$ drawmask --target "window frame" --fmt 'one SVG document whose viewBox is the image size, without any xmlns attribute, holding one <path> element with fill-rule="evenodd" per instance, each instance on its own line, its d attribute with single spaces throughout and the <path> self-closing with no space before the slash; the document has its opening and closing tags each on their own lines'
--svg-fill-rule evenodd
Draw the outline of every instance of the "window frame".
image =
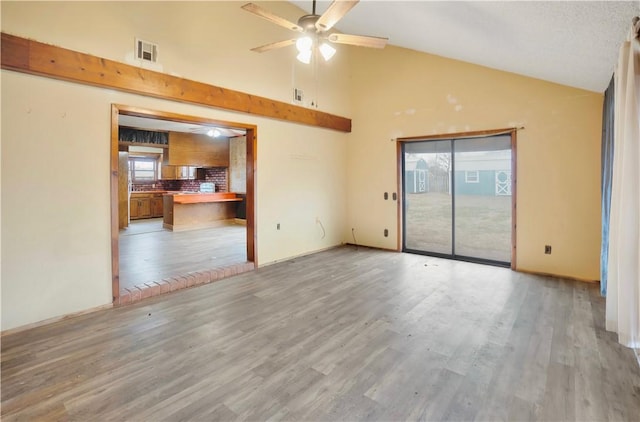
<svg viewBox="0 0 640 422">
<path fill-rule="evenodd" d="M 156 183 L 159 179 L 158 171 L 159 172 L 158 158 L 154 156 L 137 156 L 130 156 L 128 162 L 129 160 L 129 171 L 131 183 L 139 184 L 152 183 Z M 140 178 L 136 177 L 135 162 L 151 162 L 153 166 L 153 179 L 145 178 Z M 137 170 L 147 172 L 150 170 Z"/>
<path fill-rule="evenodd" d="M 480 183 L 479 176 L 479 171 L 477 170 L 473 171 L 465 171 L 465 183 Z M 472 174 L 475 174 L 475 181 L 473 177 L 472 178 L 468 177 Z"/>
</svg>

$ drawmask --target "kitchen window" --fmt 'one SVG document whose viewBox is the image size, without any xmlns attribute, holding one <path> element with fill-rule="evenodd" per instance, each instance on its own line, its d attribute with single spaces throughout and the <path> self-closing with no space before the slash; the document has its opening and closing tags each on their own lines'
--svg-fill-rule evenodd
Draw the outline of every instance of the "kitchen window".
<svg viewBox="0 0 640 422">
<path fill-rule="evenodd" d="M 131 175 L 131 179 L 133 183 L 143 183 L 154 182 L 157 180 L 158 170 L 157 161 L 155 158 L 145 157 L 130 157 L 129 162 L 129 168 Z"/>
</svg>

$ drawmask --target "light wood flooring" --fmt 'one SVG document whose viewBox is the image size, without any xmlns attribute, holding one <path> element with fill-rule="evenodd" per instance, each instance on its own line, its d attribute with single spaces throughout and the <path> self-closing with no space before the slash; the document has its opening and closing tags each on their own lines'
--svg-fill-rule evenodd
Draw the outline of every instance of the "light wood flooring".
<svg viewBox="0 0 640 422">
<path fill-rule="evenodd" d="M 174 232 L 162 228 L 162 219 L 133 220 L 127 229 L 120 231 L 119 239 L 120 257 L 120 290 L 147 283 L 186 274 L 192 272 L 246 262 L 247 257 L 246 252 L 246 226 L 228 222 L 219 227 L 178 232 Z"/>
<path fill-rule="evenodd" d="M 347 246 L 268 266 L 218 282 L 157 297 L 132 305 L 90 314 L 2 338 L 2 421 L 31 420 L 119 421 L 312 420 L 456 420 L 637 421 L 640 416 L 640 371 L 632 350 L 617 344 L 614 334 L 604 331 L 604 303 L 595 284 L 516 273 L 507 269 Z"/>
</svg>

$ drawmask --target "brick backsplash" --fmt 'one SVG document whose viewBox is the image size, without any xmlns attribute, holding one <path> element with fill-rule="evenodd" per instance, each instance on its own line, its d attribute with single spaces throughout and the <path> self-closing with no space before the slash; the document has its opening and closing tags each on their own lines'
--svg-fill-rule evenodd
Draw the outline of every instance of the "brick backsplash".
<svg viewBox="0 0 640 422">
<path fill-rule="evenodd" d="M 215 188 L 216 192 L 228 192 L 227 168 L 207 168 L 205 171 L 205 180 L 160 180 L 153 184 L 149 183 L 145 184 L 132 184 L 132 191 L 160 191 L 164 190 L 171 191 L 199 191 L 201 182 L 211 182 L 215 183 Z"/>
</svg>

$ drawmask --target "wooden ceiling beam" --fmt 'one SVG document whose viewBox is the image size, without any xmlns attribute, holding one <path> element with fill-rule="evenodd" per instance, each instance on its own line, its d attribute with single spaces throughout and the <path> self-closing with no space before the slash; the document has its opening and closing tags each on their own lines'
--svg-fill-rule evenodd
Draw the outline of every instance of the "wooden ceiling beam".
<svg viewBox="0 0 640 422">
<path fill-rule="evenodd" d="M 4 33 L 1 33 L 1 68 L 41 76 L 164 99 L 228 110 L 345 132 L 351 132 L 351 119 L 270 99 L 145 69 L 71 50 L 62 48 Z"/>
</svg>

